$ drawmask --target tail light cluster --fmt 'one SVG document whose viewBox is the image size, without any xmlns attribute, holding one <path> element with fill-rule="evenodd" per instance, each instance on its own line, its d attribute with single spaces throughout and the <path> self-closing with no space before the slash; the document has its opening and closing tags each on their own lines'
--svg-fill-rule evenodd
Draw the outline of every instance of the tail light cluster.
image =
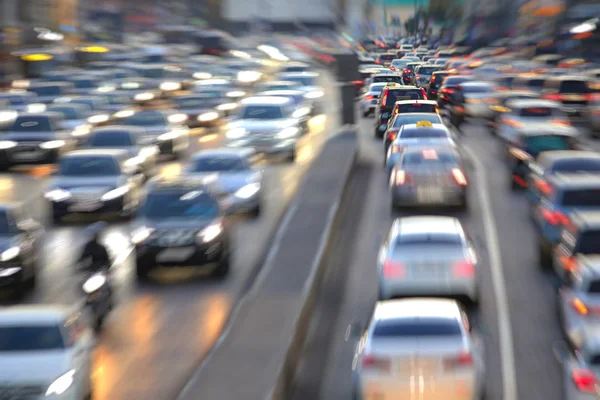
<svg viewBox="0 0 600 400">
<path fill-rule="evenodd" d="M 364 98 L 366 98 L 366 100 L 372 100 L 376 98 L 374 95 L 368 95 Z"/>
<path fill-rule="evenodd" d="M 568 100 L 568 95 L 558 94 L 548 94 L 542 97 L 546 99 L 554 101 L 561 101 Z M 589 101 L 593 99 L 593 95 L 591 94 L 580 94 L 580 96 L 584 97 L 585 101 Z"/>
<path fill-rule="evenodd" d="M 467 186 L 468 184 L 466 177 L 462 171 L 458 168 L 453 168 L 451 174 L 452 172 L 452 176 L 456 183 L 460 186 Z"/>
<path fill-rule="evenodd" d="M 464 351 L 459 354 L 455 356 L 445 359 L 443 363 L 445 369 L 453 369 L 463 367 L 469 367 L 473 365 L 473 359 L 472 354 L 468 351 Z"/>
<path fill-rule="evenodd" d="M 361 360 L 361 365 L 363 369 L 369 369 L 383 371 L 390 371 L 391 367 L 391 362 L 389 359 L 374 355 L 370 354 L 365 354 Z"/>
<path fill-rule="evenodd" d="M 586 304 L 580 299 L 578 298 L 574 298 L 570 300 L 571 307 L 573 308 L 574 312 L 575 310 L 579 315 L 583 316 L 587 316 L 588 315 L 590 311 Z"/>
<path fill-rule="evenodd" d="M 388 130 L 388 139 L 390 142 L 395 140 L 397 137 L 399 131 L 395 129 L 393 130 Z"/>
<path fill-rule="evenodd" d="M 455 263 L 452 266 L 452 275 L 457 278 L 471 278 L 475 276 L 476 270 L 475 266 L 472 262 L 467 260 L 463 260 Z"/>
<path fill-rule="evenodd" d="M 353 81 L 353 84 L 356 86 L 361 86 L 365 83 L 364 82 L 363 80 L 357 80 Z"/>
<path fill-rule="evenodd" d="M 406 273 L 405 266 L 401 263 L 390 260 L 386 260 L 383 266 L 383 276 L 387 278 L 401 279 L 405 277 Z"/>
<path fill-rule="evenodd" d="M 409 185 L 413 183 L 413 178 L 410 174 L 403 170 L 398 170 L 396 171 L 395 172 L 394 181 L 395 185 L 400 186 L 405 185 Z"/>
<path fill-rule="evenodd" d="M 564 270 L 568 272 L 577 271 L 579 268 L 579 264 L 576 257 L 563 255 L 559 257 L 560 262 Z"/>
<path fill-rule="evenodd" d="M 570 221 L 568 217 L 559 211 L 547 209 L 545 208 L 541 210 L 541 214 L 546 221 L 550 224 L 554 226 L 561 225 L 566 225 L 570 223 Z"/>
<path fill-rule="evenodd" d="M 428 100 L 427 95 L 425 89 L 421 88 L 421 90 L 423 97 L 424 100 Z"/>
<path fill-rule="evenodd" d="M 587 369 L 579 368 L 572 371 L 572 376 L 573 382 L 578 390 L 585 393 L 596 393 L 597 391 L 598 380 L 592 370 Z"/>
</svg>

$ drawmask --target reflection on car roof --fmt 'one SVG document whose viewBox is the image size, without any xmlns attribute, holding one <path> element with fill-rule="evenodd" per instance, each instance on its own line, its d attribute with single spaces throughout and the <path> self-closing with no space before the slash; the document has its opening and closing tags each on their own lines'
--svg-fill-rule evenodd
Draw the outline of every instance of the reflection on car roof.
<svg viewBox="0 0 600 400">
<path fill-rule="evenodd" d="M 433 317 L 454 319 L 460 316 L 460 310 L 456 301 L 448 299 L 418 298 L 408 299 L 379 301 L 376 305 L 374 313 L 374 318 L 378 320 L 387 319 L 409 318 L 416 317 Z"/>
<path fill-rule="evenodd" d="M 437 216 L 413 216 L 409 217 L 396 218 L 393 228 L 395 236 L 403 235 L 434 233 L 441 233 L 458 234 L 461 230 L 460 222 L 455 217 Z"/>
</svg>

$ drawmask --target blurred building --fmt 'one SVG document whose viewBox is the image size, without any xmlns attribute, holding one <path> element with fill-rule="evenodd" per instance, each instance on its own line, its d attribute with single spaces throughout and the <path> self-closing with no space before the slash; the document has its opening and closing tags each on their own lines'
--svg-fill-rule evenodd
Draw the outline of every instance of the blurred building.
<svg viewBox="0 0 600 400">
<path fill-rule="evenodd" d="M 409 20 L 415 17 L 419 9 L 426 9 L 429 5 L 429 0 L 371 0 L 371 8 L 370 21 L 374 23 L 377 29 L 380 34 L 397 33 L 405 33 L 405 23 Z M 420 22 L 424 25 L 423 21 Z"/>
<path fill-rule="evenodd" d="M 513 11 L 517 0 L 465 0 L 463 7 L 463 17 L 454 36 L 454 42 L 473 46 L 477 47 L 485 45 L 503 35 L 508 27 L 514 25 L 514 15 Z"/>
</svg>

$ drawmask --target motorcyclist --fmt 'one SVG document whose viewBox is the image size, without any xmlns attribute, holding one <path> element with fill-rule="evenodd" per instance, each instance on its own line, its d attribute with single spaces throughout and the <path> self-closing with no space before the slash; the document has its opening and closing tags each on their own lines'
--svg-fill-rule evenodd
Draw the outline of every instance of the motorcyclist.
<svg viewBox="0 0 600 400">
<path fill-rule="evenodd" d="M 110 257 L 106 247 L 100 242 L 100 237 L 104 229 L 106 224 L 101 222 L 90 225 L 87 230 L 91 236 L 87 243 L 85 245 L 78 262 L 79 266 L 83 269 L 93 271 L 106 270 L 110 269 L 111 263 Z"/>
</svg>

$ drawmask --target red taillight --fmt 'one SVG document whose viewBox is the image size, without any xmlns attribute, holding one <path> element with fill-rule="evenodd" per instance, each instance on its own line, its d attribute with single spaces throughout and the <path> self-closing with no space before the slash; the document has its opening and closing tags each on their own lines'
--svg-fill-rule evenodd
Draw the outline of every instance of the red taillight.
<svg viewBox="0 0 600 400">
<path fill-rule="evenodd" d="M 545 195 L 547 196 L 551 195 L 553 190 L 551 185 L 547 182 L 543 180 L 539 179 L 538 179 L 535 184 L 538 189 Z"/>
<path fill-rule="evenodd" d="M 545 99 L 555 101 L 561 101 L 563 98 L 563 96 L 559 94 L 548 94 L 542 97 Z"/>
<path fill-rule="evenodd" d="M 353 81 L 353 84 L 356 86 L 361 86 L 365 83 L 364 82 L 363 80 L 357 80 Z"/>
<path fill-rule="evenodd" d="M 389 141 L 393 141 L 397 138 L 398 132 L 398 130 L 392 130 L 388 131 L 388 139 Z"/>
<path fill-rule="evenodd" d="M 366 98 L 366 100 L 372 100 L 376 98 L 375 96 L 371 95 L 367 95 Z"/>
<path fill-rule="evenodd" d="M 388 359 L 384 359 L 376 356 L 367 354 L 363 356 L 361 360 L 361 364 L 362 368 L 369 369 L 375 369 L 382 370 L 386 371 L 390 369 L 390 362 Z"/>
<path fill-rule="evenodd" d="M 562 213 L 558 211 L 557 211 L 550 210 L 545 208 L 541 210 L 541 213 L 545 220 L 549 223 L 554 226 L 559 225 L 565 225 L 569 224 L 570 221 L 568 217 Z"/>
<path fill-rule="evenodd" d="M 474 264 L 468 261 L 460 261 L 452 264 L 452 276 L 459 278 L 471 278 L 475 276 L 476 270 Z"/>
<path fill-rule="evenodd" d="M 580 368 L 572 370 L 572 378 L 574 383 L 576 387 L 580 392 L 591 393 L 596 393 L 597 389 L 596 387 L 598 382 L 593 372 L 587 369 L 578 369 Z"/>
<path fill-rule="evenodd" d="M 389 68 L 390 70 L 395 71 L 396 69 L 392 64 Z"/>
<path fill-rule="evenodd" d="M 375 60 L 376 64 L 380 64 L 381 63 L 379 59 Z"/>
<path fill-rule="evenodd" d="M 577 257 L 561 256 L 559 258 L 563 268 L 566 272 L 573 272 L 578 270 L 579 268 L 578 262 L 576 258 Z"/>
<path fill-rule="evenodd" d="M 382 102 L 381 104 L 383 108 L 385 108 L 387 103 L 387 100 L 389 89 L 384 89 L 383 93 L 382 94 Z"/>
<path fill-rule="evenodd" d="M 589 310 L 588 308 L 583 301 L 578 298 L 572 298 L 570 302 L 572 309 L 582 316 L 585 316 L 589 314 Z"/>
<path fill-rule="evenodd" d="M 405 277 L 405 268 L 403 264 L 394 261 L 386 260 L 383 267 L 383 273 L 384 277 L 388 278 L 401 279 Z"/>
<path fill-rule="evenodd" d="M 461 186 L 467 186 L 468 183 L 466 177 L 463 172 L 459 169 L 457 168 L 453 168 L 452 171 L 452 175 L 456 183 Z"/>
<path fill-rule="evenodd" d="M 473 361 L 472 354 L 467 351 L 463 351 L 458 355 L 444 360 L 444 367 L 448 369 L 460 367 L 467 367 L 473 365 Z"/>
<path fill-rule="evenodd" d="M 408 73 L 412 72 L 412 71 L 408 69 L 404 69 L 403 72 L 404 73 Z"/>
<path fill-rule="evenodd" d="M 421 78 L 420 74 L 417 74 L 416 77 L 416 79 L 420 79 Z"/>
<path fill-rule="evenodd" d="M 423 97 L 424 100 L 428 100 L 425 89 L 421 88 L 421 90 Z"/>
<path fill-rule="evenodd" d="M 444 88 L 443 90 L 442 88 L 442 93 L 449 94 L 451 94 L 455 92 L 455 90 L 451 88 Z"/>
</svg>

